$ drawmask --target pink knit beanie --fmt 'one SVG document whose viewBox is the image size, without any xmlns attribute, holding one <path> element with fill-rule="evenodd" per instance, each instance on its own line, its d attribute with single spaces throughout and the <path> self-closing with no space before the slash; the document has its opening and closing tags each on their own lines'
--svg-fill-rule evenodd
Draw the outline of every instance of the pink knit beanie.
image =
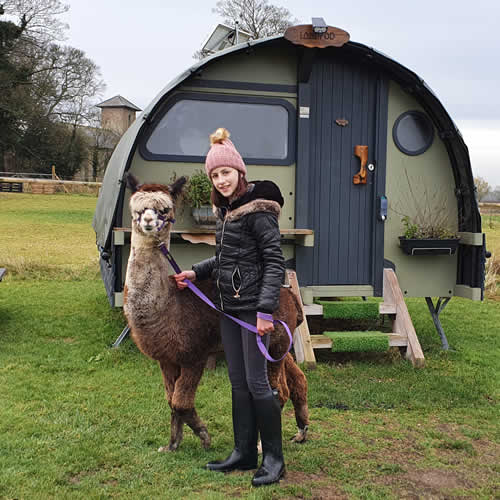
<svg viewBox="0 0 500 500">
<path fill-rule="evenodd" d="M 241 172 L 246 176 L 247 169 L 241 156 L 230 139 L 229 140 L 230 134 L 228 130 L 224 128 L 218 128 L 210 137 L 211 147 L 206 157 L 205 168 L 206 173 L 210 177 L 212 171 L 216 168 L 223 166 L 231 167 Z"/>
</svg>

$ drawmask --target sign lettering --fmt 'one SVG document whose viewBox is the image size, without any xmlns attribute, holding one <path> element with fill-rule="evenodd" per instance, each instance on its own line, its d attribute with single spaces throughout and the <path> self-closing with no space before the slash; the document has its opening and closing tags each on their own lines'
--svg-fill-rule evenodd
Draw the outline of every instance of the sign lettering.
<svg viewBox="0 0 500 500">
<path fill-rule="evenodd" d="M 350 35 L 345 31 L 334 27 L 328 26 L 326 32 L 322 33 L 315 33 L 312 25 L 299 25 L 297 26 L 293 26 L 287 29 L 283 37 L 295 44 L 313 48 L 314 47 L 320 48 L 329 47 L 340 47 L 349 41 Z"/>
<path fill-rule="evenodd" d="M 331 33 L 326 32 L 326 33 L 304 32 L 305 33 L 300 33 L 300 37 L 298 37 L 302 40 L 315 40 L 319 39 L 330 40 L 334 40 L 336 37 L 335 33 L 331 32 Z"/>
</svg>

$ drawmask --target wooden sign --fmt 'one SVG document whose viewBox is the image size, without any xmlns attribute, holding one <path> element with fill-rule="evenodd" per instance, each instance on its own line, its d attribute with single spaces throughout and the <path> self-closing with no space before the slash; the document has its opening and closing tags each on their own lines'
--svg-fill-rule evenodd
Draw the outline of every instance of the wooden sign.
<svg viewBox="0 0 500 500">
<path fill-rule="evenodd" d="M 311 48 L 340 47 L 350 40 L 350 35 L 345 31 L 335 27 L 328 26 L 326 33 L 315 33 L 312 25 L 296 25 L 288 28 L 284 34 L 284 38 L 295 44 Z"/>
</svg>

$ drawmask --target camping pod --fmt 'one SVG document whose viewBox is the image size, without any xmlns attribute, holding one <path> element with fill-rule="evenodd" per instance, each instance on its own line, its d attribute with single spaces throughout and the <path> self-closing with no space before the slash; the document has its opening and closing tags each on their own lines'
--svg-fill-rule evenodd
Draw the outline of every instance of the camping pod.
<svg viewBox="0 0 500 500">
<path fill-rule="evenodd" d="M 468 151 L 461 134 L 437 97 L 418 75 L 387 56 L 367 46 L 350 41 L 347 32 L 329 26 L 323 34 L 311 25 L 291 27 L 284 35 L 242 43 L 219 52 L 195 64 L 169 83 L 152 101 L 122 137 L 108 163 L 94 218 L 102 276 L 111 305 L 121 306 L 130 239 L 131 216 L 128 207 L 130 194 L 125 185 L 128 171 L 144 182 L 169 183 L 177 176 L 191 176 L 203 169 L 211 132 L 220 126 L 228 129 L 248 168 L 248 180 L 270 179 L 280 186 L 285 201 L 280 220 L 283 250 L 288 267 L 295 269 L 303 298 L 307 303 L 320 296 L 383 296 L 383 268 L 394 268 L 404 297 L 464 297 L 474 300 L 483 300 L 486 251 Z M 198 226 L 187 204 L 177 214 L 171 247 L 172 253 L 183 269 L 214 254 L 212 227 Z M 433 241 L 408 250 L 402 243 L 405 216 L 443 219 L 460 239 L 453 244 Z"/>
</svg>

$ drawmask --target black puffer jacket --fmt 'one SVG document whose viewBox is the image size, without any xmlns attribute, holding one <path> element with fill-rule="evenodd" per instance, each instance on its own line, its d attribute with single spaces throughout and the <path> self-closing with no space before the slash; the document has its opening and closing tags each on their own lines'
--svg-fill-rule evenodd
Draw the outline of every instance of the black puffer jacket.
<svg viewBox="0 0 500 500">
<path fill-rule="evenodd" d="M 283 201 L 279 188 L 272 181 L 255 181 L 250 184 L 247 192 L 231 204 L 217 210 L 216 242 L 216 255 L 193 266 L 197 279 L 206 279 L 211 277 L 217 284 L 217 294 L 219 305 L 223 311 L 234 312 L 244 310 L 254 310 L 266 313 L 271 313 L 278 308 L 280 289 L 284 276 L 284 260 L 280 245 L 280 235 L 278 219 Z"/>
</svg>

